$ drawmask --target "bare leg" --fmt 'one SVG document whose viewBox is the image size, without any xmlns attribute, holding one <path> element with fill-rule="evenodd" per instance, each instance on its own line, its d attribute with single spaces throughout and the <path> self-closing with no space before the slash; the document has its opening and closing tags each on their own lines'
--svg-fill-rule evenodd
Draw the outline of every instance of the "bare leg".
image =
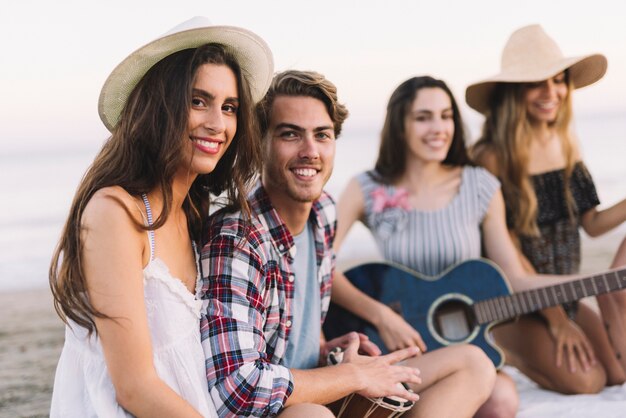
<svg viewBox="0 0 626 418">
<path fill-rule="evenodd" d="M 489 398 L 480 408 L 475 415 L 475 418 L 515 418 L 519 405 L 519 396 L 513 379 L 507 374 L 503 372 L 498 372 L 496 378 L 496 382 L 493 390 Z"/>
<path fill-rule="evenodd" d="M 304 403 L 302 404 L 298 404 L 287 407 L 279 414 L 278 413 L 278 418 L 299 418 L 303 417 L 320 418 L 334 418 L 334 416 L 330 410 L 323 406 L 315 404 Z"/>
<path fill-rule="evenodd" d="M 609 379 L 609 384 L 619 384 L 624 382 L 624 375 L 626 375 L 626 290 L 622 290 L 615 292 L 597 296 L 597 300 L 603 320 L 603 324 L 613 349 L 613 355 L 619 366 L 622 377 L 617 379 Z M 626 265 L 626 237 L 622 242 L 611 266 L 613 268 Z"/>
<path fill-rule="evenodd" d="M 405 416 L 409 418 L 421 417 L 454 418 L 472 417 L 478 409 L 487 399 L 493 388 L 495 377 L 495 369 L 492 363 L 480 348 L 470 345 L 463 344 L 443 348 L 426 353 L 419 357 L 407 360 L 406 364 L 421 369 L 422 384 L 412 388 L 420 395 L 420 399 L 416 404 Z"/>
<path fill-rule="evenodd" d="M 533 315 L 527 315 L 513 323 L 497 326 L 493 331 L 496 341 L 506 353 L 507 363 L 516 367 L 539 385 L 547 389 L 567 394 L 597 393 L 606 385 L 606 374 L 601 360 L 585 372 L 579 367 L 576 372 L 570 372 L 564 363 L 561 367 L 556 367 L 555 343 L 547 328 L 546 324 L 540 317 Z M 588 327 L 593 321 L 588 318 L 592 315 L 598 316 L 581 303 L 578 316 L 584 318 L 583 322 L 576 321 L 591 341 L 596 354 L 600 359 L 607 347 L 596 341 L 596 335 L 590 335 Z M 603 342 L 608 345 L 608 338 Z"/>
<path fill-rule="evenodd" d="M 626 265 L 626 238 L 624 238 L 624 239 L 620 245 L 617 252 L 611 267 L 617 267 Z"/>
<path fill-rule="evenodd" d="M 585 332 L 592 344 L 595 352 L 606 373 L 607 379 L 607 385 L 623 384 L 626 379 L 626 375 L 618 357 L 616 357 L 615 352 L 606 331 L 611 327 L 605 329 L 602 325 L 603 321 L 591 308 L 580 302 L 579 310 L 576 321 Z M 621 336 L 625 333 L 620 332 Z"/>
</svg>

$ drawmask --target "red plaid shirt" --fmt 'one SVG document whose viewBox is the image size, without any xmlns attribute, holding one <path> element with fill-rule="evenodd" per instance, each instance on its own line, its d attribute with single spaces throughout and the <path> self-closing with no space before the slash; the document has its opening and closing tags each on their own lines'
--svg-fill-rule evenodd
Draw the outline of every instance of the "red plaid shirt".
<svg viewBox="0 0 626 418">
<path fill-rule="evenodd" d="M 229 214 L 219 211 L 211 217 L 207 242 L 202 251 L 202 286 L 200 295 L 204 302 L 201 320 L 201 337 L 206 359 L 207 376 L 210 392 L 220 417 L 257 416 L 270 416 L 279 413 L 293 389 L 293 375 L 283 364 L 291 323 L 292 302 L 294 294 L 293 275 L 293 238 L 273 207 L 260 181 L 251 195 L 252 222 L 247 225 L 241 213 Z M 318 279 L 320 286 L 322 323 L 329 306 L 332 275 L 335 267 L 335 255 L 332 247 L 336 226 L 335 202 L 325 193 L 313 204 L 309 221 L 313 225 Z"/>
</svg>

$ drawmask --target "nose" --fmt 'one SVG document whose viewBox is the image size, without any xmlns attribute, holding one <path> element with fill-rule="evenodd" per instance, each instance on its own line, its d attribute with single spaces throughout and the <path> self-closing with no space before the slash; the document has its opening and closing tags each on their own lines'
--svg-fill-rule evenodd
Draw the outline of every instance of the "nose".
<svg viewBox="0 0 626 418">
<path fill-rule="evenodd" d="M 315 139 L 313 134 L 308 134 L 303 137 L 299 151 L 299 158 L 303 159 L 314 160 L 319 158 L 319 154 L 318 145 Z"/>
<path fill-rule="evenodd" d="M 219 134 L 225 131 L 225 125 L 224 116 L 220 107 L 215 106 L 208 109 L 207 110 L 204 117 L 203 126 L 205 128 L 210 132 L 214 134 Z"/>
<path fill-rule="evenodd" d="M 543 91 L 546 95 L 552 96 L 555 94 L 556 90 L 556 84 L 552 79 L 548 79 L 542 83 Z"/>
<path fill-rule="evenodd" d="M 441 116 L 437 116 L 432 118 L 431 129 L 435 132 L 439 132 L 443 130 L 444 128 L 444 121 L 442 117 Z"/>
</svg>

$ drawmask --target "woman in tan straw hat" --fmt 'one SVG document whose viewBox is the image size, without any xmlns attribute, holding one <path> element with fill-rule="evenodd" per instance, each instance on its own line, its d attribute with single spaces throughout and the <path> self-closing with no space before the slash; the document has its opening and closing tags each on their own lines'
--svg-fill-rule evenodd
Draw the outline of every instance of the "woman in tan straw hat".
<svg viewBox="0 0 626 418">
<path fill-rule="evenodd" d="M 129 55 L 109 76 L 100 94 L 99 115 L 111 134 L 80 183 L 50 268 L 50 283 L 57 311 L 67 325 L 64 348 L 57 368 L 51 410 L 51 417 L 125 417 L 132 416 L 163 417 L 217 416 L 208 391 L 199 328 L 201 301 L 196 298 L 198 266 L 194 242 L 199 240 L 210 202 L 208 196 L 223 194 L 228 205 L 246 209 L 245 188 L 258 168 L 258 137 L 253 106 L 267 91 L 273 70 L 272 54 L 263 40 L 245 29 L 210 25 L 205 18 L 193 18 Z"/>
<path fill-rule="evenodd" d="M 607 65 L 606 57 L 598 54 L 566 58 L 556 44 L 538 24 L 516 29 L 503 49 L 500 73 L 466 88 L 466 100 L 469 105 L 486 116 L 482 136 L 473 149 L 476 159 L 500 179 L 506 203 L 508 226 L 521 251 L 521 258 L 527 271 L 550 274 L 570 274 L 578 272 L 580 261 L 580 226 L 591 236 L 597 236 L 617 226 L 626 220 L 626 199 L 607 209 L 597 210 L 599 202 L 593 181 L 582 160 L 579 148 L 571 127 L 573 90 L 594 83 L 604 75 Z M 496 340 L 506 349 L 508 361 L 543 387 L 564 393 L 596 393 L 606 385 L 623 383 L 626 379 L 626 294 L 622 291 L 597 297 L 603 319 L 583 302 L 547 309 L 538 314 L 525 316 L 515 323 L 495 329 Z M 626 242 L 615 260 L 614 265 L 626 263 Z"/>
</svg>

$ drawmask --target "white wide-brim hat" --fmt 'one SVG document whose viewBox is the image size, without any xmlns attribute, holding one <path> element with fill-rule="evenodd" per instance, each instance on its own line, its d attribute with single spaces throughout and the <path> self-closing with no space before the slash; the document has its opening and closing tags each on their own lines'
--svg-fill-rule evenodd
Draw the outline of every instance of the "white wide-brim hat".
<svg viewBox="0 0 626 418">
<path fill-rule="evenodd" d="M 260 101 L 268 90 L 273 74 L 273 57 L 271 51 L 265 41 L 251 31 L 239 27 L 211 25 L 206 17 L 195 17 L 178 25 L 163 35 L 133 52 L 114 69 L 105 82 L 100 94 L 98 108 L 100 118 L 109 131 L 113 131 L 118 122 L 121 113 L 131 92 L 142 78 L 157 62 L 176 52 L 210 43 L 222 44 L 236 59 L 244 76 L 248 81 L 254 103 Z"/>
<path fill-rule="evenodd" d="M 539 82 L 550 78 L 566 70 L 574 88 L 580 88 L 592 84 L 603 77 L 607 68 L 607 60 L 605 56 L 600 54 L 594 54 L 572 57 L 565 57 L 554 40 L 547 35 L 541 26 L 536 24 L 523 27 L 515 31 L 508 40 L 502 52 L 500 73 L 481 81 L 470 85 L 466 90 L 466 102 L 472 108 L 484 114 L 489 110 L 489 104 L 493 90 L 497 83 L 514 83 Z"/>
</svg>

